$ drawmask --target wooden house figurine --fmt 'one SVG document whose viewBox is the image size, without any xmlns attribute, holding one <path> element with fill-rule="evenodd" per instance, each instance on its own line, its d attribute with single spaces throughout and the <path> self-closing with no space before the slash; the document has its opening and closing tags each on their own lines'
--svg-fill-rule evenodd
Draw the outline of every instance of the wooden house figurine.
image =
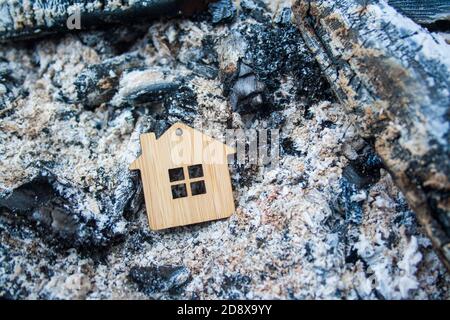
<svg viewBox="0 0 450 320">
<path fill-rule="evenodd" d="M 236 153 L 234 149 L 182 123 L 176 123 L 169 128 L 158 140 L 153 132 L 140 135 L 141 155 L 130 165 L 129 170 L 140 170 L 150 228 L 156 230 L 225 218 L 231 216 L 235 210 L 230 177 L 228 166 L 227 156 Z"/>
</svg>

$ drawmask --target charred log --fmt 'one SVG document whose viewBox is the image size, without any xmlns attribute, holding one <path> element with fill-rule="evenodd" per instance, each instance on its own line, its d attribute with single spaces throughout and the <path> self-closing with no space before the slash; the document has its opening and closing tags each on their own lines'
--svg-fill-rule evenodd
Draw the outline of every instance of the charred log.
<svg viewBox="0 0 450 320">
<path fill-rule="evenodd" d="M 317 59 L 336 94 L 346 108 L 346 112 L 353 116 L 362 136 L 375 142 L 375 149 L 401 189 L 446 265 L 450 267 L 450 95 L 450 60 L 448 45 L 397 12 L 383 1 L 344 0 L 339 2 L 318 0 L 296 1 L 295 7 L 296 21 L 308 46 L 315 54 Z"/>
<path fill-rule="evenodd" d="M 69 18 L 78 13 L 80 18 L 80 24 L 74 29 L 85 29 L 113 24 L 133 23 L 147 19 L 153 19 L 165 16 L 190 15 L 206 7 L 208 0 L 185 1 L 181 0 L 160 0 L 130 1 L 108 1 L 90 0 L 86 1 L 74 0 L 60 0 L 46 1 L 32 0 L 28 1 L 21 0 L 17 1 L 0 1 L 0 42 L 38 37 L 43 35 L 66 32 L 70 31 L 67 24 Z"/>
<path fill-rule="evenodd" d="M 422 24 L 429 24 L 433 23 L 437 21 L 446 20 L 450 20 L 450 2 L 446 0 L 388 0 L 389 4 L 398 10 L 398 11 L 407 16 L 416 22 Z"/>
</svg>

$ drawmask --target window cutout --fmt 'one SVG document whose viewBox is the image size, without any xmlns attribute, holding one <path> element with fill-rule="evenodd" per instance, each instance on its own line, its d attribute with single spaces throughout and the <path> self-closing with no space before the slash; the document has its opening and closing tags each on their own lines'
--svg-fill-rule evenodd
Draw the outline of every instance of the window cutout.
<svg viewBox="0 0 450 320">
<path fill-rule="evenodd" d="M 190 183 L 191 190 L 192 196 L 203 194 L 207 193 L 206 192 L 206 189 L 204 181 L 202 180 L 203 181 L 198 181 Z"/>
<path fill-rule="evenodd" d="M 189 178 L 197 178 L 202 177 L 204 176 L 203 171 L 202 165 L 200 164 L 196 165 L 190 166 L 188 168 L 189 175 Z"/>
<path fill-rule="evenodd" d="M 177 168 L 170 169 L 168 170 L 169 174 L 169 176 L 170 182 L 184 180 L 184 175 L 183 168 L 181 167 Z"/>
<path fill-rule="evenodd" d="M 181 198 L 183 197 L 187 197 L 187 193 L 186 186 L 185 184 L 179 184 L 177 185 L 173 185 L 171 186 L 172 194 L 173 199 Z"/>
</svg>

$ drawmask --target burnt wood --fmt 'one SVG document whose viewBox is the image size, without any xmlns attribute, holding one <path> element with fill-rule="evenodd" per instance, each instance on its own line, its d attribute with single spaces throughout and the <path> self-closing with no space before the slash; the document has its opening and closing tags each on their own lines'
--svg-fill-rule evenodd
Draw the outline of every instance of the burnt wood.
<svg viewBox="0 0 450 320">
<path fill-rule="evenodd" d="M 69 17 L 78 11 L 81 19 L 80 29 L 100 28 L 105 29 L 110 24 L 127 24 L 145 20 L 163 17 L 171 17 L 179 15 L 191 15 L 205 8 L 210 0 L 195 0 L 191 1 L 177 0 L 109 1 L 89 0 L 52 0 L 48 1 L 32 0 L 20 0 L 16 1 L 0 1 L 0 42 L 15 40 L 20 40 L 39 37 L 50 34 L 63 33 L 71 31 L 67 26 L 67 21 Z"/>
<path fill-rule="evenodd" d="M 441 39 L 433 35 L 396 11 L 384 1 L 367 1 L 349 0 L 335 1 L 313 0 L 301 0 L 294 4 L 296 22 L 307 44 L 314 54 L 346 112 L 353 117 L 354 122 L 363 137 L 374 142 L 376 151 L 402 191 L 446 266 L 450 268 L 450 135 L 450 57 L 448 45 Z"/>
</svg>

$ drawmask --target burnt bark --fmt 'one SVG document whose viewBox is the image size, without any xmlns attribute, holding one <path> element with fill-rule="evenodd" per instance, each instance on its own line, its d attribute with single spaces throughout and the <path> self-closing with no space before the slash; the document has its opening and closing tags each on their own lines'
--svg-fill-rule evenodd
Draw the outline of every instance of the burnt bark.
<svg viewBox="0 0 450 320">
<path fill-rule="evenodd" d="M 31 0 L 20 0 L 16 1 L 0 1 L 0 42 L 33 38 L 56 33 L 62 33 L 71 31 L 67 26 L 67 19 L 77 11 L 80 15 L 80 29 L 87 29 L 96 27 L 101 28 L 111 24 L 123 24 L 168 16 L 185 15 L 190 15 L 206 7 L 208 0 L 185 1 L 181 0 L 160 0 L 126 1 L 76 0 L 53 0 L 49 1 Z"/>
<path fill-rule="evenodd" d="M 450 2 L 447 0 L 389 0 L 388 3 L 399 11 L 403 14 L 407 16 L 416 22 L 422 24 L 430 24 L 442 20 L 450 20 Z"/>
<path fill-rule="evenodd" d="M 314 0 L 300 0 L 295 3 L 294 8 L 297 23 L 307 44 L 316 57 L 337 96 L 345 107 L 345 111 L 354 118 L 354 122 L 363 137 L 375 142 L 375 149 L 408 201 L 446 266 L 450 268 L 450 106 L 450 58 L 448 45 L 397 12 L 384 1 L 368 1 L 348 0 L 336 1 Z"/>
</svg>

